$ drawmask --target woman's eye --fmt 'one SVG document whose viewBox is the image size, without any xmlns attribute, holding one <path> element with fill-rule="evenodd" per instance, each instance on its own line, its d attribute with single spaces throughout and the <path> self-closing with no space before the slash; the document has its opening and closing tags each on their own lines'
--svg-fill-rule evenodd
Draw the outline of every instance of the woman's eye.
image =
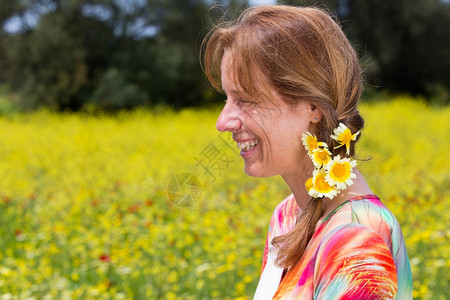
<svg viewBox="0 0 450 300">
<path fill-rule="evenodd" d="M 240 105 L 245 105 L 247 106 L 253 104 L 253 102 L 249 100 L 243 99 L 241 99 L 238 101 Z"/>
</svg>

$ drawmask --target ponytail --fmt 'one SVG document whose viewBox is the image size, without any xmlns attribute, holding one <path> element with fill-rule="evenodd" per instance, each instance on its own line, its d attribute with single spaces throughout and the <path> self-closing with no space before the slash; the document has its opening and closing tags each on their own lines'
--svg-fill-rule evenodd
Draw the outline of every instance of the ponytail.
<svg viewBox="0 0 450 300">
<path fill-rule="evenodd" d="M 312 198 L 297 221 L 297 223 L 293 230 L 284 235 L 276 237 L 271 241 L 273 245 L 278 248 L 278 255 L 276 261 L 277 265 L 284 268 L 288 268 L 295 265 L 300 259 L 307 247 L 307 246 L 315 231 L 315 227 L 323 212 L 323 207 L 322 198 L 316 199 Z"/>
</svg>

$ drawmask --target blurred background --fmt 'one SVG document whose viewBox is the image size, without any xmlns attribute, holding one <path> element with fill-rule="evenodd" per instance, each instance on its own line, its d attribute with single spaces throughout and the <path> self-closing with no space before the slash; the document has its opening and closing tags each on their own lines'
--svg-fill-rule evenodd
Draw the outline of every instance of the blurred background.
<svg viewBox="0 0 450 300">
<path fill-rule="evenodd" d="M 234 0 L 213 1 L 209 0 L 41 0 L 13 1 L 1 0 L 0 8 L 0 93 L 7 96 L 11 106 L 22 111 L 43 106 L 58 110 L 77 110 L 90 105 L 110 110 L 165 104 L 177 108 L 207 105 L 223 98 L 211 91 L 201 71 L 198 57 L 201 42 L 211 25 L 220 18 L 230 19 L 248 5 L 263 4 L 274 4 L 275 0 L 244 1 Z M 450 84 L 450 2 L 443 0 L 398 0 L 388 1 L 366 0 L 330 0 L 326 1 L 286 0 L 280 3 L 302 5 L 315 4 L 327 8 L 337 16 L 360 56 L 366 72 L 368 94 L 384 91 L 425 97 L 426 101 L 438 103 L 448 103 Z M 220 4 L 217 8 L 209 9 L 214 3 Z"/>
<path fill-rule="evenodd" d="M 199 55 L 202 40 L 212 26 L 222 20 L 231 20 L 249 5 L 274 4 L 275 0 L 244 1 L 232 0 L 0 0 L 0 300 L 67 299 L 251 299 L 258 283 L 265 240 L 270 218 L 276 205 L 291 192 L 280 178 L 250 178 L 243 173 L 243 163 L 236 146 L 227 134 L 217 132 L 215 124 L 225 97 L 212 90 L 200 68 Z M 358 165 L 372 189 L 395 215 L 402 227 L 413 272 L 413 299 L 449 299 L 450 249 L 450 162 L 448 151 L 450 144 L 450 2 L 446 0 L 318 0 L 286 1 L 282 4 L 324 6 L 336 16 L 359 54 L 366 78 L 365 91 L 360 109 L 366 124 L 357 148 Z"/>
</svg>

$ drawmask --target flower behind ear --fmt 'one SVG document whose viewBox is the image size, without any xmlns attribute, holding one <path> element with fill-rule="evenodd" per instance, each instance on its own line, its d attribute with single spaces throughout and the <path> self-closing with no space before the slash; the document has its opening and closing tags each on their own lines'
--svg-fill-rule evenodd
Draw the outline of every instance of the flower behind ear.
<svg viewBox="0 0 450 300">
<path fill-rule="evenodd" d="M 318 198 L 327 197 L 331 199 L 335 197 L 340 191 L 333 185 L 331 185 L 325 180 L 326 174 L 326 173 L 324 169 L 316 169 L 313 173 L 313 187 L 309 189 L 308 194 L 314 198 Z"/>
<path fill-rule="evenodd" d="M 313 163 L 316 168 L 320 168 L 328 164 L 331 160 L 331 153 L 327 148 L 325 143 L 318 143 L 320 144 L 324 144 L 324 146 L 320 146 L 316 149 L 313 150 L 313 154 L 311 157 Z"/>
<path fill-rule="evenodd" d="M 354 134 L 351 133 L 350 129 L 347 128 L 343 123 L 339 123 L 339 125 L 334 131 L 331 137 L 339 143 L 340 144 L 333 149 L 335 149 L 339 148 L 345 145 L 346 147 L 346 154 L 350 156 L 350 143 L 353 139 L 355 142 L 357 135 L 361 132 L 359 131 Z"/>
<path fill-rule="evenodd" d="M 305 188 L 309 195 L 314 198 L 320 198 L 327 197 L 331 199 L 349 186 L 353 184 L 352 178 L 357 178 L 352 169 L 356 166 L 356 161 L 348 157 L 334 156 L 330 152 L 326 143 L 322 142 L 318 142 L 316 136 L 312 135 L 306 131 L 302 136 L 302 140 L 306 150 L 314 165 L 313 177 L 308 179 L 305 184 Z M 347 149 L 347 155 L 349 155 L 350 149 L 350 142 L 355 140 L 360 131 L 354 134 L 347 128 L 344 124 L 340 123 L 338 128 L 334 129 L 334 133 L 331 137 L 340 143 L 335 149 L 345 145 Z"/>
<path fill-rule="evenodd" d="M 356 176 L 352 171 L 356 165 L 356 161 L 352 160 L 349 158 L 340 158 L 340 155 L 335 156 L 325 167 L 326 173 L 325 180 L 331 185 L 335 185 L 340 190 L 342 190 L 349 186 L 353 184 L 352 178 L 355 178 Z"/>
<path fill-rule="evenodd" d="M 313 135 L 307 131 L 304 134 L 303 132 L 302 138 L 303 144 L 305 148 L 308 152 L 308 155 L 311 156 L 313 155 L 313 151 L 318 148 L 317 137 L 314 135 Z"/>
</svg>

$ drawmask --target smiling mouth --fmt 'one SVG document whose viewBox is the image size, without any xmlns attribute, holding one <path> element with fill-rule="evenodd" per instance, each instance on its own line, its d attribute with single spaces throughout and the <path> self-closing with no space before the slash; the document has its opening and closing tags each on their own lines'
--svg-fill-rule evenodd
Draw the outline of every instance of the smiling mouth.
<svg viewBox="0 0 450 300">
<path fill-rule="evenodd" d="M 245 152 L 250 150 L 254 148 L 259 142 L 259 140 L 257 139 L 255 139 L 251 141 L 241 142 L 237 142 L 237 146 L 241 151 Z"/>
</svg>

